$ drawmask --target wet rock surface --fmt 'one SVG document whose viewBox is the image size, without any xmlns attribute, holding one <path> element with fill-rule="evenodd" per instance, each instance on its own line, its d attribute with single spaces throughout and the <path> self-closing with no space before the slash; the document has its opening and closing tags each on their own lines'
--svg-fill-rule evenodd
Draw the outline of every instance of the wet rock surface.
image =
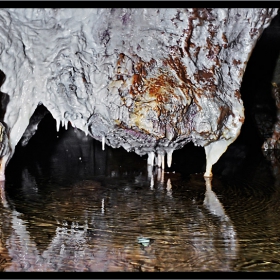
<svg viewBox="0 0 280 280">
<path fill-rule="evenodd" d="M 17 144 L 23 135 L 38 104 L 43 104 L 57 121 L 57 128 L 71 124 L 100 141 L 114 148 L 122 147 L 128 151 L 133 151 L 139 155 L 150 154 L 149 163 L 153 165 L 155 156 L 155 163 L 162 166 L 164 155 L 168 152 L 170 164 L 172 151 L 181 148 L 188 142 L 205 147 L 206 157 L 206 175 L 211 176 L 211 167 L 238 136 L 244 119 L 243 105 L 240 95 L 241 80 L 251 53 L 260 35 L 276 14 L 277 9 L 170 9 L 0 9 L 1 30 L 0 35 L 2 41 L 0 67 L 6 78 L 0 90 L 10 96 L 4 119 L 9 129 L 10 155 L 5 157 L 5 162 L 11 157 Z"/>
</svg>

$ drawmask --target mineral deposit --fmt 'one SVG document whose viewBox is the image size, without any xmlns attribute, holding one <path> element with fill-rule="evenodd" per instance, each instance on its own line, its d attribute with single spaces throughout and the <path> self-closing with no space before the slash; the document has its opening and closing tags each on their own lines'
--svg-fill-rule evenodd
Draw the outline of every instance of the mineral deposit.
<svg viewBox="0 0 280 280">
<path fill-rule="evenodd" d="M 164 167 L 167 154 L 167 164 L 171 166 L 172 152 L 181 148 L 189 142 L 205 148 L 207 162 L 205 176 L 212 176 L 212 166 L 238 136 L 244 119 L 244 109 L 239 90 L 244 72 L 251 53 L 260 35 L 277 13 L 277 9 L 268 8 L 212 9 L 204 8 L 200 9 L 154 8 L 144 9 L 109 8 L 103 9 L 11 9 L 0 9 L 0 68 L 5 78 L 1 87 L 1 93 L 10 96 L 5 108 L 3 121 L 7 127 L 7 133 L 9 152 L 2 156 L 1 178 L 4 179 L 5 166 L 14 153 L 16 145 L 22 137 L 37 106 L 42 103 L 57 121 L 57 129 L 70 124 L 103 143 L 115 148 L 122 147 L 128 151 L 132 151 L 142 156 L 148 154 L 148 164 Z M 33 124 L 31 134 L 37 129 Z"/>
</svg>

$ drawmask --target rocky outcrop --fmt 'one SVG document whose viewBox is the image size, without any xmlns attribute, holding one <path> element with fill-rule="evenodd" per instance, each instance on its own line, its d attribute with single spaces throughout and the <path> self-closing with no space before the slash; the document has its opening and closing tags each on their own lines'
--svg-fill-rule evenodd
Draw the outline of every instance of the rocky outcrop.
<svg viewBox="0 0 280 280">
<path fill-rule="evenodd" d="M 0 67 L 6 78 L 0 90 L 10 97 L 3 120 L 8 128 L 8 136 L 11 153 L 2 158 L 2 179 L 4 179 L 4 168 L 29 124 L 30 119 L 38 104 L 43 104 L 57 121 L 57 128 L 71 124 L 105 144 L 116 148 L 121 146 L 140 155 L 148 154 L 148 164 L 164 167 L 165 162 L 164 157 L 167 153 L 167 165 L 171 165 L 172 152 L 190 142 L 205 147 L 207 164 L 205 176 L 212 176 L 212 166 L 238 136 L 244 119 L 243 104 L 239 93 L 241 81 L 249 58 L 258 38 L 276 14 L 278 9 L 170 9 L 0 9 Z"/>
</svg>

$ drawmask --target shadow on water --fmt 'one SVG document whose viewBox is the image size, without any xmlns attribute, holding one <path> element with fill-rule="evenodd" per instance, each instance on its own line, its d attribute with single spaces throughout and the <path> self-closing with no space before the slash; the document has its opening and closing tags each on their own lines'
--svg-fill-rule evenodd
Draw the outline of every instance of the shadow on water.
<svg viewBox="0 0 280 280">
<path fill-rule="evenodd" d="M 204 156 L 201 150 L 193 150 L 191 145 L 175 153 L 172 168 L 164 170 L 147 168 L 146 159 L 120 149 L 112 149 L 108 147 L 102 152 L 101 144 L 72 128 L 56 133 L 52 126 L 34 136 L 32 148 L 18 149 L 8 168 L 6 184 L 0 186 L 1 195 L 0 212 L 2 217 L 0 221 L 0 270 L 5 271 L 280 271 L 280 222 L 278 218 L 280 207 L 278 202 L 280 197 L 279 162 L 280 156 L 275 152 L 264 155 L 256 152 L 250 152 L 246 147 L 238 145 L 232 146 L 215 167 L 216 176 L 212 180 L 203 178 Z"/>
</svg>

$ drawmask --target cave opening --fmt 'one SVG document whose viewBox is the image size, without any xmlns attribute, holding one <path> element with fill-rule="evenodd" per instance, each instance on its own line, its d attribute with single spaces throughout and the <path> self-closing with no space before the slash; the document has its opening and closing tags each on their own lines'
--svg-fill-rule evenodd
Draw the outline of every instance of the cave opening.
<svg viewBox="0 0 280 280">
<path fill-rule="evenodd" d="M 280 15 L 278 11 L 277 16 L 273 19 L 269 27 L 266 28 L 257 42 L 249 59 L 243 79 L 240 91 L 245 110 L 245 120 L 238 138 L 227 150 L 213 167 L 213 172 L 217 174 L 225 174 L 227 169 L 227 161 L 238 163 L 244 159 L 248 153 L 261 153 L 261 148 L 265 139 L 271 137 L 277 114 L 277 109 L 275 101 L 272 94 L 272 83 L 280 84 L 280 62 L 279 58 L 280 42 Z M 22 146 L 23 138 L 16 147 L 15 153 L 7 167 L 7 174 L 28 161 L 35 159 L 43 164 L 49 164 L 50 160 L 47 160 L 54 154 L 60 139 L 73 138 L 68 141 L 73 145 L 72 149 L 81 149 L 77 143 L 80 141 L 89 141 L 97 149 L 102 150 L 101 143 L 88 136 L 69 125 L 67 132 L 64 128 L 60 128 L 59 132 L 56 131 L 56 121 L 43 105 L 39 105 L 33 116 L 45 114 L 42 120 L 38 125 L 38 129 L 26 146 Z M 202 173 L 205 169 L 205 153 L 203 148 L 195 146 L 189 142 L 184 148 L 174 151 L 172 168 L 167 168 L 167 171 L 175 171 L 187 174 L 198 173 Z M 128 163 L 132 161 L 139 161 L 139 169 L 145 169 L 147 156 L 140 157 L 132 152 L 130 154 L 122 148 L 118 148 L 116 153 L 119 153 L 121 158 Z M 104 162 L 110 162 L 106 158 L 105 153 L 99 153 L 99 161 Z M 114 150 L 107 146 L 106 147 L 110 154 Z M 106 167 L 104 165 L 101 169 L 105 172 Z M 76 157 L 80 158 L 78 152 L 76 152 Z"/>
<path fill-rule="evenodd" d="M 279 65 L 277 65 L 279 59 L 280 47 L 280 16 L 278 11 L 277 16 L 272 20 L 270 25 L 266 28 L 257 42 L 248 62 L 241 86 L 241 94 L 245 109 L 245 121 L 242 127 L 241 133 L 237 140 L 260 149 L 265 139 L 266 139 L 271 137 L 274 124 L 275 124 L 277 115 L 277 109 L 275 100 L 272 94 L 272 87 L 273 82 L 280 83 L 279 77 Z"/>
</svg>

